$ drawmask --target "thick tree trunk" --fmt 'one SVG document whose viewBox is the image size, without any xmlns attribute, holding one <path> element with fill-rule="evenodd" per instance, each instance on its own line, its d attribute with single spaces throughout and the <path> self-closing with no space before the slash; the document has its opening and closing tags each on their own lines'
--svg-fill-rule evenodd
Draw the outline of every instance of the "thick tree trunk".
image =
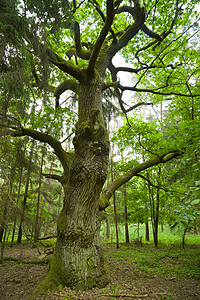
<svg viewBox="0 0 200 300">
<path fill-rule="evenodd" d="M 49 273 L 47 277 L 39 287 L 43 290 L 59 284 L 79 289 L 88 289 L 97 286 L 102 287 L 106 285 L 108 281 L 104 268 L 103 255 L 100 243 L 100 231 L 99 200 L 100 194 L 107 175 L 107 171 L 109 151 L 109 144 L 107 135 L 103 121 L 101 102 L 101 86 L 100 81 L 93 79 L 86 78 L 84 84 L 80 86 L 79 101 L 79 119 L 76 128 L 76 132 L 74 140 L 75 153 L 71 167 L 63 182 L 65 197 L 62 211 L 58 219 L 57 230 L 57 241 L 52 259 Z"/>
</svg>

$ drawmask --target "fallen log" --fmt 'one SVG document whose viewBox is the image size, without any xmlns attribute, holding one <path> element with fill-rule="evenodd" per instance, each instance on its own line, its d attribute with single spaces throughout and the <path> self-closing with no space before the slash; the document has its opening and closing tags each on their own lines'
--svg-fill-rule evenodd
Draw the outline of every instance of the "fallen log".
<svg viewBox="0 0 200 300">
<path fill-rule="evenodd" d="M 53 254 L 54 248 L 48 248 L 44 250 L 43 254 L 40 255 L 38 259 L 40 260 L 44 260 L 48 255 Z"/>
<path fill-rule="evenodd" d="M 5 257 L 4 256 L 3 261 L 14 261 L 18 263 L 27 264 L 46 264 L 48 263 L 48 259 L 44 260 L 40 261 L 42 260 L 24 260 L 16 258 L 10 257 Z"/>
</svg>

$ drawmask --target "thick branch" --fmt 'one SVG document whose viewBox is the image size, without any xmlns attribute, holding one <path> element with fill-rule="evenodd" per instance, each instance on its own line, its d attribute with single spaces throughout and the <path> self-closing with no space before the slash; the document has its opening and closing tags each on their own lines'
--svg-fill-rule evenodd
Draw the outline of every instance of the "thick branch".
<svg viewBox="0 0 200 300">
<path fill-rule="evenodd" d="M 62 182 L 62 176 L 54 174 L 49 174 L 43 173 L 42 175 L 46 178 L 48 178 L 56 180 L 60 182 L 61 184 Z"/>
<path fill-rule="evenodd" d="M 89 60 L 91 55 L 91 51 L 87 50 L 84 50 L 82 47 L 80 35 L 80 28 L 78 22 L 75 22 L 74 27 L 75 39 L 75 43 L 76 55 L 81 58 L 87 60 Z"/>
<path fill-rule="evenodd" d="M 106 18 L 103 12 L 100 7 L 99 3 L 95 0 L 89 0 L 89 1 L 95 8 L 99 14 L 105 24 Z M 112 35 L 112 38 L 116 39 L 116 37 L 114 31 L 113 32 L 112 28 L 110 28 L 110 31 Z"/>
<path fill-rule="evenodd" d="M 111 62 L 109 65 L 109 69 L 111 73 L 112 77 L 112 80 L 116 81 L 109 85 L 109 84 L 105 86 L 105 88 L 110 87 L 114 87 L 115 92 L 119 102 L 122 112 L 126 114 L 127 113 L 136 108 L 142 105 L 152 105 L 152 103 L 148 103 L 142 102 L 136 104 L 132 106 L 127 109 L 125 109 L 124 104 L 125 104 L 122 100 L 122 93 L 120 93 L 119 89 L 120 85 L 117 81 L 116 83 L 117 77 L 117 72 L 120 71 L 125 71 L 134 70 L 136 69 L 128 68 L 115 68 L 113 64 Z"/>
<path fill-rule="evenodd" d="M 138 175 L 138 173 L 151 167 L 157 165 L 161 163 L 165 163 L 170 160 L 183 154 L 183 151 L 177 150 L 175 150 L 156 157 L 149 160 L 133 168 L 123 175 L 118 177 L 115 181 L 110 184 L 105 191 L 101 194 L 100 198 L 100 202 L 99 204 L 100 210 L 104 210 L 105 208 L 109 206 L 109 200 L 114 192 L 121 186 L 127 182 L 133 177 Z"/>
<path fill-rule="evenodd" d="M 63 167 L 65 172 L 67 172 L 69 168 L 70 163 L 71 163 L 66 151 L 62 148 L 61 143 L 55 139 L 50 135 L 34 130 L 22 127 L 21 128 L 17 128 L 13 130 L 11 134 L 16 137 L 19 136 L 24 136 L 26 135 L 31 137 L 35 139 L 48 144 L 54 149 L 55 153 L 58 157 Z"/>
<path fill-rule="evenodd" d="M 144 9 L 140 7 L 140 5 L 138 1 L 136 0 L 134 0 L 134 8 L 131 8 L 133 17 L 135 21 L 132 25 L 127 28 L 127 30 L 126 30 L 120 34 L 120 37 L 117 42 L 113 43 L 110 47 L 108 54 L 109 57 L 114 57 L 115 54 L 120 50 L 127 45 L 130 40 L 136 35 L 141 28 L 145 20 L 145 16 Z"/>
<path fill-rule="evenodd" d="M 153 49 L 155 49 L 167 36 L 171 33 L 174 26 L 178 17 L 179 13 L 181 9 L 181 6 L 179 9 L 178 4 L 179 0 L 177 0 L 175 6 L 175 14 L 169 29 L 166 33 L 165 31 L 160 35 L 161 39 L 162 40 L 156 39 L 160 42 L 154 41 L 143 47 L 136 52 L 135 56 L 137 59 L 139 63 L 141 63 L 139 58 L 138 56 L 139 52 L 144 51 L 153 46 L 154 45 L 155 45 Z M 144 30 L 143 31 L 150 36 L 152 36 L 147 33 L 147 32 L 144 31 L 147 29 L 143 28 Z"/>
<path fill-rule="evenodd" d="M 109 31 L 113 21 L 114 15 L 114 11 L 113 0 L 107 0 L 107 14 L 105 23 L 95 44 L 94 47 L 90 61 L 88 67 L 88 71 L 90 72 L 94 70 L 94 67 L 99 53 L 102 45 Z"/>
<path fill-rule="evenodd" d="M 150 29 L 144 24 L 143 24 L 141 28 L 143 32 L 149 36 L 150 37 L 155 39 L 160 42 L 164 39 L 161 37 L 161 36 Z"/>
<path fill-rule="evenodd" d="M 66 80 L 60 84 L 58 86 L 55 91 L 56 103 L 56 108 L 60 107 L 59 106 L 59 103 L 60 95 L 64 93 L 66 90 L 70 90 L 77 94 L 78 92 L 78 83 L 75 81 L 71 79 L 67 79 L 69 80 Z"/>
<path fill-rule="evenodd" d="M 59 68 L 59 69 L 72 76 L 80 82 L 83 80 L 83 75 L 80 69 L 77 67 L 71 64 L 54 52 L 50 49 L 48 47 L 47 52 L 47 53 L 51 62 Z"/>
<path fill-rule="evenodd" d="M 161 36 L 150 29 L 144 24 L 142 24 L 141 29 L 144 33 L 160 42 L 162 41 L 162 37 Z M 130 13 L 133 17 L 134 19 L 136 18 L 136 14 L 135 9 L 129 6 L 124 6 L 120 7 L 117 11 L 117 14 L 124 12 L 126 12 Z"/>
</svg>

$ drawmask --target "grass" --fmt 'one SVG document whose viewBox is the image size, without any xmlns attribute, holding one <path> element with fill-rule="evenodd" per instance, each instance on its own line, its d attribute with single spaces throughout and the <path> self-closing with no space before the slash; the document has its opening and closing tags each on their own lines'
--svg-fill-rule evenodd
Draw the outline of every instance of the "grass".
<svg viewBox="0 0 200 300">
<path fill-rule="evenodd" d="M 163 275 L 179 277 L 189 277 L 193 278 L 200 279 L 200 250 L 196 248 L 181 249 L 178 247 L 162 247 L 156 248 L 152 245 L 146 244 L 140 247 L 133 245 L 128 246 L 124 244 L 121 244 L 119 249 L 116 252 L 116 248 L 114 244 L 106 244 L 105 247 L 110 250 L 104 253 L 105 261 L 115 261 L 123 262 L 127 264 L 135 265 L 136 274 L 137 273 L 143 272 L 143 274 Z"/>
<path fill-rule="evenodd" d="M 120 247 L 116 252 L 115 238 L 114 234 L 115 230 L 114 226 L 111 226 L 111 234 L 110 239 L 104 238 L 105 229 L 104 224 L 101 229 L 101 237 L 105 247 L 110 251 L 105 251 L 105 260 L 112 260 L 134 265 L 136 274 L 137 273 L 143 272 L 143 274 L 163 275 L 174 277 L 188 277 L 198 279 L 200 279 L 200 236 L 187 234 L 186 239 L 186 245 L 185 249 L 180 248 L 182 240 L 180 236 L 170 231 L 168 227 L 165 227 L 163 232 L 159 231 L 159 244 L 158 248 L 154 248 L 152 232 L 150 234 L 151 242 L 145 242 L 143 238 L 142 246 L 138 246 L 134 241 L 137 237 L 137 232 L 135 232 L 138 226 L 130 225 L 130 236 L 132 241 L 129 246 L 122 243 L 125 241 L 123 226 L 119 224 L 119 235 Z M 145 236 L 144 226 L 140 225 L 140 236 Z"/>
<path fill-rule="evenodd" d="M 170 230 L 169 226 L 165 225 L 163 230 L 162 232 L 160 225 L 159 227 L 159 231 L 158 236 L 159 244 L 163 244 L 168 246 L 172 245 L 176 245 L 177 246 L 182 244 L 182 236 L 175 231 L 170 231 Z M 101 236 L 102 240 L 109 243 L 116 242 L 115 224 L 110 224 L 110 235 L 109 240 L 106 236 L 106 223 L 102 221 L 101 232 Z M 194 245 L 192 244 L 200 245 L 200 235 L 195 235 L 187 233 L 186 236 L 185 240 L 186 246 L 189 245 Z M 130 223 L 129 228 L 129 236 L 132 241 L 137 239 L 138 237 L 138 226 Z M 119 242 L 124 243 L 125 241 L 125 234 L 124 225 L 122 224 L 118 224 L 118 226 Z M 145 242 L 145 224 L 141 224 L 139 227 L 139 236 L 142 237 L 142 241 Z M 153 235 L 151 226 L 149 226 L 150 234 L 150 243 L 153 243 Z"/>
</svg>

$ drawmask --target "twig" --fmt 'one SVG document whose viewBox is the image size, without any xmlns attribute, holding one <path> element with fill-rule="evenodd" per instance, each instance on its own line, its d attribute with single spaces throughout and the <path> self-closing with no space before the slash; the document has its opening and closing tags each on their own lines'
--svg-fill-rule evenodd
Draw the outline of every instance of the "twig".
<svg viewBox="0 0 200 300">
<path fill-rule="evenodd" d="M 95 295 L 95 297 L 101 297 L 99 296 L 110 297 L 122 297 L 137 298 L 146 298 L 150 296 L 147 294 L 140 295 L 134 294 L 136 295 L 132 294 L 98 294 L 100 295 Z"/>
<path fill-rule="evenodd" d="M 162 296 L 167 294 L 165 293 L 154 293 L 152 294 L 103 294 L 95 295 L 95 297 L 105 296 L 108 297 L 122 297 L 137 298 L 145 298 L 155 296 Z"/>
<path fill-rule="evenodd" d="M 154 293 L 152 294 L 134 294 L 136 295 L 132 294 L 103 294 L 93 295 L 94 298 L 99 297 L 121 297 L 138 298 L 146 298 L 154 296 L 163 296 L 168 294 L 164 293 Z M 62 297 L 66 297 L 66 295 L 59 293 L 55 293 L 55 292 L 51 294 Z M 81 297 L 77 298 L 80 299 L 84 299 Z"/>
<path fill-rule="evenodd" d="M 42 240 L 52 239 L 53 238 L 57 238 L 57 235 L 53 235 L 55 236 L 49 236 L 41 238 L 36 239 L 39 241 Z"/>
</svg>

